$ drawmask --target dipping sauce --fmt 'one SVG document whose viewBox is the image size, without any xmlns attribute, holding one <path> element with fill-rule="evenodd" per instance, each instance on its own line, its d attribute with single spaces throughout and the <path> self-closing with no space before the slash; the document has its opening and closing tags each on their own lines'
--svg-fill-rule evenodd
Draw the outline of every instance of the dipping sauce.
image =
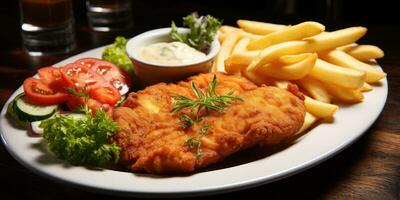
<svg viewBox="0 0 400 200">
<path fill-rule="evenodd" d="M 152 44 L 151 45 L 144 47 L 138 51 L 138 56 L 142 59 L 146 61 L 158 64 L 169 64 L 167 65 L 192 63 L 205 57 L 205 54 L 195 49 L 184 43 L 180 42 L 172 42 L 168 43 L 164 42 Z"/>
</svg>

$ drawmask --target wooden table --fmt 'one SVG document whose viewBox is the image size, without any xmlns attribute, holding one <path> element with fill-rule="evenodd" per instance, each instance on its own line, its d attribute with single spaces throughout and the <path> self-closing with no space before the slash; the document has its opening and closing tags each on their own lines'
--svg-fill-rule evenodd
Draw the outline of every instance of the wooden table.
<svg viewBox="0 0 400 200">
<path fill-rule="evenodd" d="M 244 198 L 255 195 L 271 199 L 312 199 L 316 198 L 327 199 L 400 199 L 400 97 L 399 93 L 400 87 L 400 49 L 396 45 L 400 44 L 398 37 L 400 31 L 399 27 L 370 27 L 367 36 L 360 42 L 378 45 L 385 50 L 386 57 L 379 62 L 388 74 L 389 88 L 389 96 L 385 107 L 381 115 L 363 137 L 339 154 L 317 166 L 304 172 L 282 180 L 262 186 L 241 191 L 208 197 L 201 197 L 205 199 L 215 199 L 240 197 Z M 20 48 L 19 36 L 11 32 L 10 37 L 16 42 L 11 42 L 1 48 L 0 53 L 0 104 L 2 107 L 13 91 L 19 87 L 25 78 L 34 74 L 38 66 L 50 65 L 75 54 L 113 41 L 114 36 L 123 33 L 96 33 L 81 25 L 77 30 L 77 50 L 66 55 L 38 57 L 30 57 Z M 1 199 L 111 199 L 115 197 L 96 194 L 79 189 L 55 183 L 34 174 L 22 166 L 5 150 L 4 146 L 0 144 L 0 163 Z M 132 36 L 143 30 L 133 30 L 122 34 Z"/>
</svg>

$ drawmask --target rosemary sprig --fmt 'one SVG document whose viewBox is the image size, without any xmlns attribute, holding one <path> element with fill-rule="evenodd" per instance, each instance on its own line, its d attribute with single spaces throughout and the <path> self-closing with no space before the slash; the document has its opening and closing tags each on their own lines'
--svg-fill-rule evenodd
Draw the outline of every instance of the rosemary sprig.
<svg viewBox="0 0 400 200">
<path fill-rule="evenodd" d="M 186 142 L 187 146 L 191 149 L 196 147 L 197 149 L 196 154 L 196 158 L 197 160 L 201 158 L 202 154 L 201 139 L 202 141 L 202 139 L 208 131 L 210 127 L 209 124 L 207 124 L 201 128 L 200 131 L 199 136 L 197 137 L 190 137 Z"/>
<path fill-rule="evenodd" d="M 190 116 L 186 115 L 181 115 L 180 114 L 179 119 L 182 123 L 182 128 L 184 128 L 185 129 L 190 127 L 194 125 L 195 122 Z"/>
<path fill-rule="evenodd" d="M 79 91 L 71 87 L 67 87 L 66 89 L 69 94 L 80 97 L 84 97 L 84 104 L 79 106 L 80 107 L 76 108 L 75 112 L 82 112 L 86 114 L 90 113 L 90 111 L 88 105 L 89 95 L 87 91 L 87 88 L 85 87 L 81 90 Z"/>
<path fill-rule="evenodd" d="M 196 97 L 195 100 L 182 95 L 177 95 L 172 96 L 175 98 L 174 106 L 171 112 L 176 113 L 186 108 L 190 108 L 190 117 L 195 121 L 199 120 L 199 114 L 203 108 L 205 111 L 206 115 L 208 115 L 210 110 L 218 111 L 219 112 L 223 111 L 226 107 L 230 105 L 232 101 L 244 101 L 239 97 L 233 95 L 233 90 L 224 95 L 219 94 L 215 91 L 218 84 L 216 75 L 214 75 L 212 83 L 209 83 L 207 92 L 199 88 L 191 81 L 191 87 Z"/>
</svg>

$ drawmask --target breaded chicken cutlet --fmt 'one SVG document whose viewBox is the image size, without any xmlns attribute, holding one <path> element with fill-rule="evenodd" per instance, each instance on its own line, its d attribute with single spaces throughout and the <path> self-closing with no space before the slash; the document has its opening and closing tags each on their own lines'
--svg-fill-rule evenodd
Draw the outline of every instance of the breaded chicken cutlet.
<svg viewBox="0 0 400 200">
<path fill-rule="evenodd" d="M 197 87 L 206 91 L 213 80 L 214 74 L 201 74 L 175 84 L 160 83 L 146 88 L 135 93 L 130 93 L 122 107 L 116 109 L 113 114 L 113 118 L 119 124 L 119 131 L 112 138 L 121 148 L 120 163 L 135 172 L 137 171 L 160 174 L 169 173 L 181 173 L 190 172 L 218 162 L 237 151 L 257 145 L 277 144 L 290 138 L 300 129 L 303 123 L 305 112 L 304 103 L 291 88 L 291 92 L 274 87 L 264 86 L 258 87 L 248 80 L 242 77 L 231 76 L 223 74 L 217 74 L 218 85 L 216 89 L 218 94 L 226 94 L 233 90 L 233 95 L 240 97 L 242 101 L 234 101 L 221 112 L 217 111 L 210 111 L 207 116 L 203 111 L 200 121 L 189 127 L 184 128 L 179 116 L 188 112 L 188 109 L 175 113 L 170 112 L 174 107 L 174 95 L 179 94 L 193 99 L 196 97 L 190 84 L 192 81 Z M 201 145 L 191 145 L 188 141 L 198 139 Z M 206 132 L 201 133 L 207 125 Z M 199 137 L 202 133 L 205 136 Z"/>
</svg>

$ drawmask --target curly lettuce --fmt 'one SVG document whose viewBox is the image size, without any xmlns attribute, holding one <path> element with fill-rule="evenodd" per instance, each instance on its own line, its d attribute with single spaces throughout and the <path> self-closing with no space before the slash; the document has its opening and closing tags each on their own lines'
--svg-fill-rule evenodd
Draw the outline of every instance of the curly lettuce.
<svg viewBox="0 0 400 200">
<path fill-rule="evenodd" d="M 185 43 L 194 48 L 202 52 L 207 53 L 209 52 L 212 43 L 220 26 L 221 26 L 221 22 L 216 18 L 215 18 L 210 15 L 203 16 L 199 16 L 196 12 L 194 12 L 183 18 L 183 25 L 190 29 L 190 33 L 182 34 L 178 33 L 178 29 L 173 20 L 171 24 L 171 29 L 170 36 L 173 40 Z"/>
<path fill-rule="evenodd" d="M 102 55 L 102 59 L 110 62 L 118 66 L 118 67 L 131 74 L 133 73 L 133 65 L 131 61 L 125 51 L 125 48 L 127 41 L 126 37 L 119 36 L 115 38 L 114 44 L 105 48 Z"/>
<path fill-rule="evenodd" d="M 119 159 L 120 149 L 115 143 L 108 143 L 108 138 L 117 132 L 118 128 L 116 123 L 108 117 L 106 113 L 103 110 L 99 109 L 93 117 L 89 112 L 82 118 L 75 118 L 71 116 L 56 115 L 55 117 L 43 121 L 39 126 L 44 129 L 43 136 L 48 145 L 49 149 L 59 158 L 65 160 L 74 165 L 83 165 L 102 166 L 112 162 L 116 163 Z"/>
</svg>

